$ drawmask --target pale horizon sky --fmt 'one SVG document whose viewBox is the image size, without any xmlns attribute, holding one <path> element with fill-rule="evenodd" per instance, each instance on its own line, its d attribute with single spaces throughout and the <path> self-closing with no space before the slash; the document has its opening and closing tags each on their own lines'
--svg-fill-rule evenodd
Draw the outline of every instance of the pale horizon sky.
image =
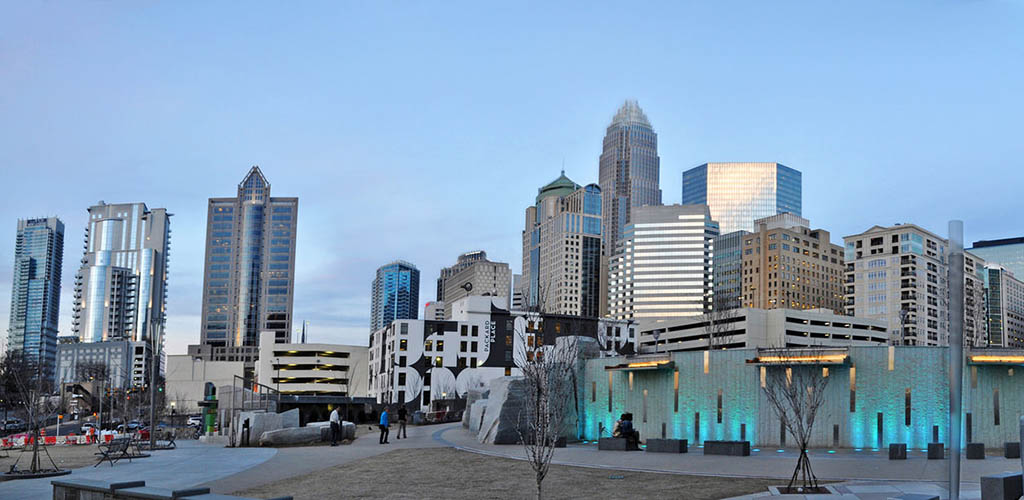
<svg viewBox="0 0 1024 500">
<path fill-rule="evenodd" d="M 10 293 L 16 219 L 56 215 L 66 223 L 60 334 L 67 335 L 87 207 L 98 202 L 141 202 L 173 212 L 166 337 L 169 354 L 198 342 L 207 198 L 231 196 L 251 165 L 259 165 L 271 183 L 273 196 L 299 196 L 294 328 L 309 320 L 311 341 L 367 344 L 371 281 L 376 267 L 396 259 L 411 261 L 421 270 L 420 306 L 433 299 L 437 273 L 464 251 L 479 249 L 519 271 L 524 211 L 540 187 L 557 177 L 564 161 L 566 174 L 579 184 L 596 183 L 604 129 L 624 99 L 637 99 L 658 133 L 663 201 L 678 204 L 682 171 L 708 161 L 777 161 L 803 172 L 803 217 L 831 232 L 834 243 L 877 224 L 911 222 L 944 236 L 948 219 L 963 219 L 967 242 L 1024 235 L 1020 212 L 1024 67 L 1024 4 L 1017 2 L 633 2 L 527 2 L 487 5 L 476 2 L 248 2 L 8 2 L 0 22 L 0 165 L 6 198 L 0 208 L 0 294 Z M 10 300 L 0 306 L 0 328 L 6 336 Z"/>
</svg>

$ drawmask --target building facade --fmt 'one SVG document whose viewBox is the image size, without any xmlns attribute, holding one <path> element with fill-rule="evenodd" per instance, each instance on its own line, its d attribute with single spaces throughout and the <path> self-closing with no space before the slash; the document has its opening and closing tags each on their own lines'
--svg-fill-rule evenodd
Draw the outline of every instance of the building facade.
<svg viewBox="0 0 1024 500">
<path fill-rule="evenodd" d="M 511 283 L 511 272 L 508 264 L 486 260 L 480 260 L 467 265 L 459 271 L 449 276 L 445 281 L 444 319 L 450 319 L 452 314 L 452 303 L 464 297 L 472 295 L 483 295 L 509 298 Z"/>
<path fill-rule="evenodd" d="M 743 237 L 742 292 L 742 304 L 746 307 L 766 309 L 784 308 L 799 309 L 825 309 L 840 314 L 845 314 L 844 285 L 845 271 L 843 247 L 830 243 L 830 233 L 822 229 L 811 229 L 809 220 L 787 213 L 755 220 L 755 232 Z"/>
<path fill-rule="evenodd" d="M 205 385 L 208 381 L 218 388 L 235 385 L 235 377 L 243 376 L 245 363 L 241 361 L 211 361 L 206 359 L 185 354 L 167 356 L 167 368 L 165 382 L 165 393 L 169 412 L 180 414 L 200 413 L 201 409 L 199 402 L 204 400 L 205 394 Z"/>
<path fill-rule="evenodd" d="M 785 347 L 881 345 L 889 343 L 889 335 L 885 321 L 844 316 L 827 309 L 802 310 L 745 308 L 729 310 L 727 314 L 717 319 L 722 326 L 708 325 L 708 318 L 698 317 L 683 318 L 653 325 L 640 326 L 640 352 L 696 351 L 709 349 L 709 334 L 713 332 L 715 337 L 711 349 L 731 349 Z"/>
<path fill-rule="evenodd" d="M 24 360 L 38 367 L 45 380 L 53 380 L 56 361 L 63 251 L 64 225 L 57 217 L 18 220 L 12 279 L 12 289 L 7 348 L 8 352 L 19 352 Z"/>
<path fill-rule="evenodd" d="M 603 258 L 601 189 L 595 184 L 581 187 L 566 177 L 563 172 L 558 179 L 539 189 L 535 204 L 526 209 L 525 226 L 523 233 L 523 279 L 525 286 L 526 307 L 547 313 L 599 317 L 606 306 L 607 295 L 601 295 L 607 284 L 607 259 Z"/>
<path fill-rule="evenodd" d="M 743 285 L 743 246 L 746 236 L 752 233 L 745 231 L 735 231 L 730 233 L 722 234 L 714 238 L 712 244 L 712 263 L 713 289 L 711 303 L 712 310 L 727 310 L 742 307 Z"/>
<path fill-rule="evenodd" d="M 88 364 L 101 364 L 107 367 L 107 386 L 116 389 L 123 389 L 148 386 L 150 374 L 150 347 L 148 343 L 125 340 L 111 340 L 109 341 L 62 343 L 57 346 L 56 377 L 58 384 L 81 382 L 79 375 L 79 367 Z"/>
<path fill-rule="evenodd" d="M 372 284 L 371 327 L 371 333 L 382 328 L 397 319 L 418 319 L 419 283 L 420 272 L 413 264 L 398 260 L 385 265 L 377 269 L 375 278 Z"/>
<path fill-rule="evenodd" d="M 487 262 L 487 257 L 486 252 L 482 250 L 477 250 L 464 253 L 457 258 L 457 262 L 453 266 L 442 268 L 437 283 L 436 301 L 445 301 L 446 281 L 457 273 L 476 262 Z"/>
<path fill-rule="evenodd" d="M 1024 348 L 1024 284 L 1018 279 L 1005 267 L 995 264 L 987 264 L 984 271 L 984 279 L 987 321 L 987 347 Z"/>
<path fill-rule="evenodd" d="M 206 246 L 200 343 L 216 348 L 225 347 L 258 346 L 260 331 L 273 330 L 279 342 L 289 342 L 293 317 L 294 273 L 298 198 L 271 197 L 271 186 L 258 167 L 253 166 L 237 188 L 237 196 L 228 198 L 210 198 L 208 204 Z"/>
<path fill-rule="evenodd" d="M 635 353 L 636 325 L 628 321 L 508 311 L 508 298 L 469 296 L 455 302 L 452 321 L 420 320 L 397 320 L 372 334 L 369 349 L 369 379 L 370 395 L 379 403 L 404 405 L 411 410 L 428 410 L 432 401 L 463 397 L 470 389 L 484 389 L 492 379 L 522 374 L 517 365 L 517 355 L 521 362 L 524 343 L 540 342 L 544 345 L 554 345 L 558 338 L 570 335 L 594 338 L 603 356 Z"/>
<path fill-rule="evenodd" d="M 800 216 L 802 208 L 802 175 L 799 171 L 775 162 L 728 162 L 724 163 L 706 163 L 683 172 L 682 177 L 682 204 L 705 204 L 710 207 L 711 217 L 719 223 L 721 234 L 742 230 L 755 231 L 754 220 L 786 212 Z"/>
<path fill-rule="evenodd" d="M 257 371 L 259 384 L 273 388 L 282 394 L 305 395 L 330 395 L 360 397 L 367 395 L 368 348 L 363 346 L 311 343 L 276 343 L 273 331 L 261 334 L 260 353 Z"/>
<path fill-rule="evenodd" d="M 628 99 L 618 110 L 607 129 L 599 162 L 599 183 L 604 213 L 603 221 L 606 256 L 615 252 L 626 225 L 631 222 L 631 209 L 646 205 L 659 205 L 663 202 L 660 187 L 660 160 L 657 150 L 657 136 L 647 117 L 636 101 Z"/>
<path fill-rule="evenodd" d="M 519 311 L 524 310 L 526 302 L 525 297 L 524 283 L 522 278 L 522 274 L 513 274 L 511 307 L 513 311 Z"/>
<path fill-rule="evenodd" d="M 863 233 L 845 237 L 844 260 L 846 264 L 846 314 L 859 317 L 885 320 L 894 337 L 893 342 L 902 345 L 949 345 L 948 240 L 913 224 L 898 224 L 890 227 L 875 226 Z M 985 344 L 985 328 L 984 261 L 965 251 L 964 289 L 964 340 L 967 345 L 980 346 Z"/>
<path fill-rule="evenodd" d="M 143 203 L 107 204 L 102 202 L 88 209 L 89 217 L 85 231 L 85 249 L 81 267 L 76 277 L 72 329 L 82 342 L 98 342 L 110 340 L 155 341 L 159 345 L 165 318 L 165 303 L 170 232 L 169 226 L 170 216 L 165 209 L 150 209 Z"/>
<path fill-rule="evenodd" d="M 647 324 L 669 319 L 703 314 L 709 309 L 712 290 L 712 252 L 713 240 L 718 234 L 718 224 L 711 219 L 707 205 L 636 206 L 632 211 L 632 221 L 626 225 L 619 251 L 612 258 L 609 280 L 609 312 L 612 318 L 634 320 L 643 327 Z"/>
<path fill-rule="evenodd" d="M 427 302 L 424 307 L 424 319 L 435 320 L 444 320 L 445 310 L 445 301 L 433 301 L 431 302 Z"/>
<path fill-rule="evenodd" d="M 996 240 L 986 240 L 974 242 L 973 247 L 967 250 L 989 264 L 996 264 L 1003 267 L 1015 276 L 1024 278 L 1024 237 L 1016 237 Z"/>
</svg>

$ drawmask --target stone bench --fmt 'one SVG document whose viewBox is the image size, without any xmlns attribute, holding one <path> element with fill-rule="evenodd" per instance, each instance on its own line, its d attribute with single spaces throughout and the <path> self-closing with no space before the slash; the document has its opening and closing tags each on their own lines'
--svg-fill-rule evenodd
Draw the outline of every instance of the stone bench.
<svg viewBox="0 0 1024 500">
<path fill-rule="evenodd" d="M 1024 493 L 1024 483 L 1022 483 L 1022 474 L 1019 472 L 1008 472 L 987 476 L 982 476 L 981 481 L 981 492 L 983 500 L 1018 500 Z"/>
<path fill-rule="evenodd" d="M 111 482 L 83 479 L 63 479 L 51 481 L 54 500 L 206 500 L 255 500 L 242 497 L 214 494 L 210 493 L 210 488 L 187 488 L 175 490 L 145 486 L 145 481 Z M 290 496 L 274 498 L 270 500 L 293 500 Z"/>
<path fill-rule="evenodd" d="M 890 443 L 889 448 L 889 454 L 888 456 L 889 460 L 907 460 L 907 443 Z"/>
<path fill-rule="evenodd" d="M 120 489 L 136 487 L 145 485 L 145 481 L 110 482 L 84 479 L 62 479 L 50 481 L 53 487 L 53 500 L 101 499 L 114 497 L 116 491 Z"/>
<path fill-rule="evenodd" d="M 929 443 L 927 450 L 927 459 L 932 460 L 938 459 L 940 460 L 945 458 L 944 447 L 944 443 Z"/>
<path fill-rule="evenodd" d="M 189 488 L 174 490 L 162 488 L 142 486 L 120 489 L 116 491 L 114 498 L 118 500 L 173 500 L 211 493 L 209 488 Z"/>
<path fill-rule="evenodd" d="M 1021 458 L 1020 449 L 1020 442 L 1004 442 L 1004 457 L 1009 459 L 1010 458 Z"/>
<path fill-rule="evenodd" d="M 968 443 L 966 449 L 966 458 L 971 460 L 978 459 L 985 459 L 985 448 L 983 443 Z"/>
<path fill-rule="evenodd" d="M 639 451 L 639 449 L 635 442 L 626 438 L 599 438 L 598 449 L 606 451 Z"/>
<path fill-rule="evenodd" d="M 890 497 L 886 500 L 940 500 L 940 497 L 937 495 L 927 494 L 907 493 L 896 497 Z"/>
<path fill-rule="evenodd" d="M 670 453 L 688 453 L 688 441 L 684 439 L 652 439 L 647 440 L 645 449 L 647 452 Z"/>
<path fill-rule="evenodd" d="M 704 443 L 704 455 L 750 456 L 750 441 L 710 441 L 706 440 Z"/>
</svg>

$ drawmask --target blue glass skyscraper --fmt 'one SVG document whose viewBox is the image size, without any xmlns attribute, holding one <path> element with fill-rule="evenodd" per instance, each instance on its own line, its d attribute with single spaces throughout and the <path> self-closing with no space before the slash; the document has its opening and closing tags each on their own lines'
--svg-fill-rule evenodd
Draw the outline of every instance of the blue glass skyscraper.
<svg viewBox="0 0 1024 500">
<path fill-rule="evenodd" d="M 371 332 L 387 326 L 396 319 L 418 319 L 419 285 L 420 271 L 412 264 L 401 260 L 392 262 L 377 269 L 375 278 L 372 285 Z"/>
<path fill-rule="evenodd" d="M 8 351 L 20 351 L 27 361 L 40 365 L 42 375 L 47 381 L 53 378 L 56 357 L 63 248 L 64 226 L 59 219 L 52 217 L 18 221 L 8 337 Z"/>
<path fill-rule="evenodd" d="M 707 204 L 710 208 L 712 219 L 719 222 L 721 235 L 736 231 L 754 231 L 754 220 L 788 212 L 800 217 L 802 208 L 802 174 L 798 170 L 773 162 L 727 162 L 723 163 L 705 163 L 682 173 L 682 204 Z"/>
</svg>

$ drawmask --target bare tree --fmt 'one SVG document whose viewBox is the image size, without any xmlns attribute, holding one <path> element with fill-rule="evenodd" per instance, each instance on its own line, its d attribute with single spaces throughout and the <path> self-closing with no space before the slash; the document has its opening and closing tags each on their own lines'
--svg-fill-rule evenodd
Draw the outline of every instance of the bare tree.
<svg viewBox="0 0 1024 500">
<path fill-rule="evenodd" d="M 733 334 L 728 333 L 734 329 L 734 322 L 733 320 L 736 316 L 736 305 L 730 303 L 719 295 L 715 295 L 712 299 L 708 301 L 708 306 L 702 318 L 705 323 L 704 331 L 708 336 L 707 344 L 708 350 L 713 350 L 723 348 L 731 343 Z"/>
<path fill-rule="evenodd" d="M 759 358 L 767 354 L 783 361 L 775 364 L 763 365 L 763 391 L 774 413 L 781 421 L 784 427 L 796 440 L 800 450 L 798 461 L 788 485 L 789 492 L 793 492 L 794 484 L 800 479 L 802 488 L 819 488 L 818 480 L 813 472 L 807 451 L 817 414 L 825 399 L 825 391 L 829 378 L 824 375 L 825 368 L 816 364 L 802 363 L 798 361 L 785 362 L 785 360 L 797 358 L 798 351 L 787 349 L 773 349 L 759 353 Z"/>
<path fill-rule="evenodd" d="M 554 345 L 545 345 L 543 334 L 539 328 L 530 328 L 528 319 L 527 327 L 516 332 L 518 338 L 515 361 L 524 379 L 523 404 L 517 428 L 529 462 L 535 474 L 537 499 L 542 499 L 542 484 L 548 472 L 557 441 L 564 436 L 566 418 L 572 393 L 578 353 L 578 336 L 570 335 L 557 338 Z M 528 318 L 533 315 L 533 325 L 539 325 L 539 313 L 528 313 Z"/>
<path fill-rule="evenodd" d="M 62 390 L 54 397 L 53 383 L 50 377 L 45 376 L 40 365 L 24 357 L 20 351 L 9 351 L 0 362 L 0 373 L 8 402 L 12 401 L 23 409 L 26 415 L 26 420 L 32 443 L 30 466 L 27 471 L 16 471 L 17 461 L 11 468 L 9 475 L 33 476 L 46 475 L 57 475 L 69 472 L 58 467 L 45 449 L 41 448 L 53 468 L 48 468 L 43 465 L 40 455 L 41 428 L 51 419 L 56 417 L 63 402 Z"/>
</svg>

